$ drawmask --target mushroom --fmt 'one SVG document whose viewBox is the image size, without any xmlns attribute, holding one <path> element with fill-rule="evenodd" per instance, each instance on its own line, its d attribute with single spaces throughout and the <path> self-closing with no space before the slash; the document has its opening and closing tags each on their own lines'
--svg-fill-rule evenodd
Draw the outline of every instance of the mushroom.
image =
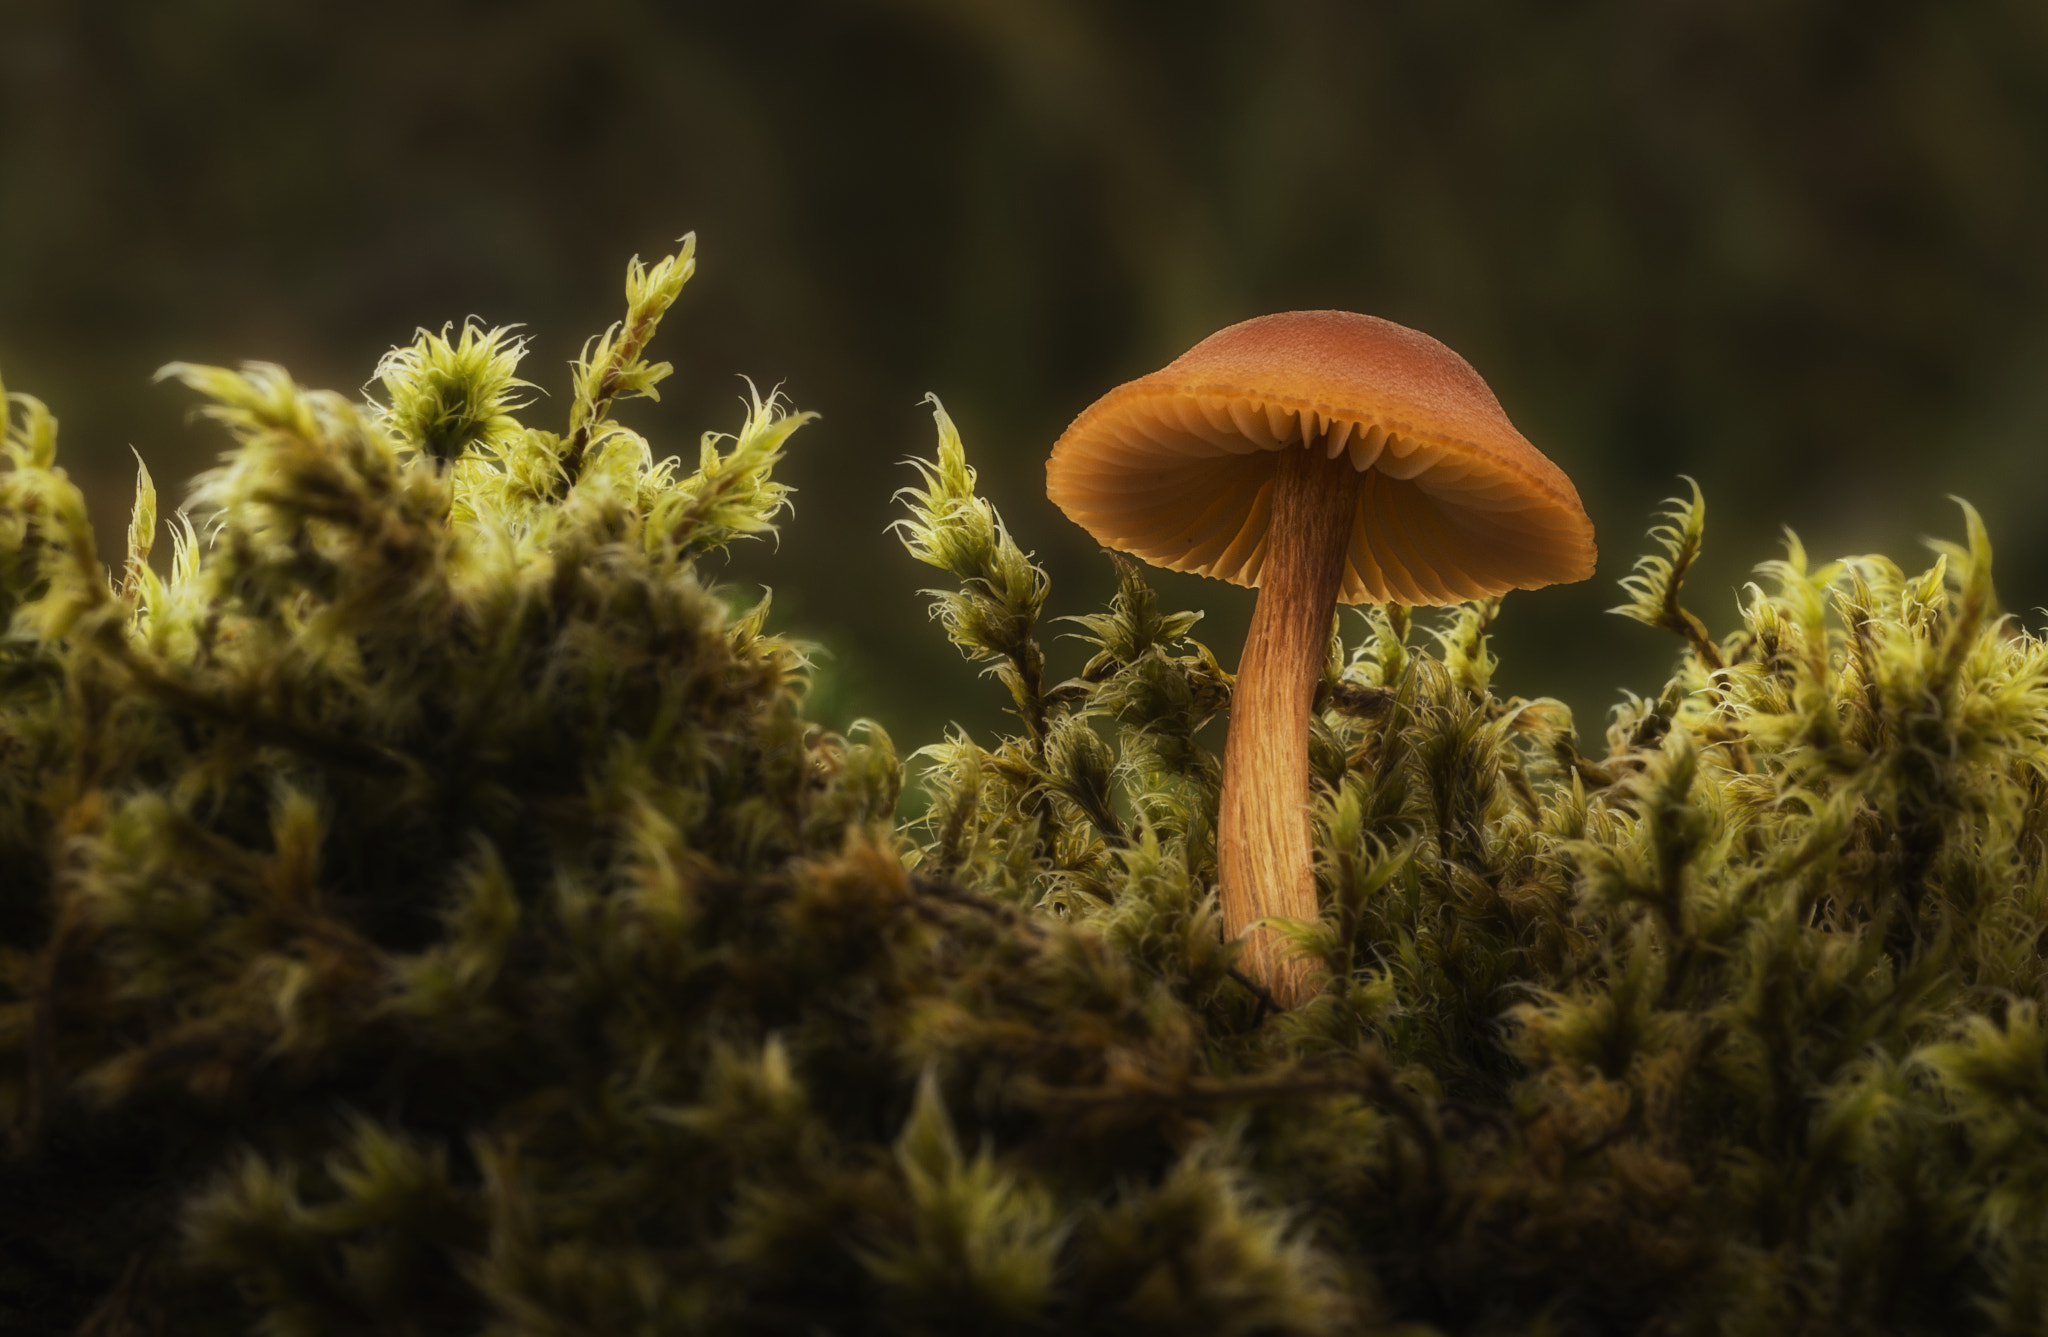
<svg viewBox="0 0 2048 1337">
<path fill-rule="evenodd" d="M 1379 318 L 1342 311 L 1301 311 L 1258 317 L 1213 334 L 1164 368 L 1110 391 L 1080 414 L 1056 443 L 1047 464 L 1047 496 L 1097 540 L 1164 568 L 1216 577 L 1259 590 L 1232 700 L 1217 832 L 1221 906 L 1228 938 L 1247 937 L 1244 964 L 1282 1006 L 1307 998 L 1311 967 L 1266 920 L 1317 918 L 1307 751 L 1310 715 L 1338 603 L 1449 604 L 1589 577 L 1596 561 L 1592 525 L 1570 480 L 1513 427 L 1484 381 L 1461 357 L 1431 337 Z"/>
</svg>

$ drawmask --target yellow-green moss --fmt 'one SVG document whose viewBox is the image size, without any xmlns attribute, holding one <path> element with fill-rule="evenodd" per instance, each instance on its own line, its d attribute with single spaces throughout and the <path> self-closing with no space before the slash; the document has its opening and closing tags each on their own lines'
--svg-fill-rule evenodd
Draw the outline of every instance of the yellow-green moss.
<svg viewBox="0 0 2048 1337">
<path fill-rule="evenodd" d="M 984 498 L 947 416 L 899 537 L 954 583 L 933 594 L 941 627 L 1008 692 L 1015 736 L 949 736 L 917 753 L 929 805 L 898 829 L 902 765 L 879 724 L 830 735 L 804 719 L 805 653 L 704 582 L 699 556 L 773 526 L 786 496 L 772 469 L 806 416 L 757 398 L 734 437 L 706 436 L 691 473 L 611 416 L 668 374 L 643 353 L 694 266 L 689 246 L 628 276 L 627 317 L 584 351 L 560 433 L 537 428 L 507 331 L 428 332 L 382 361 L 372 402 L 301 389 L 276 367 L 167 369 L 204 396 L 234 447 L 172 521 L 169 573 L 151 567 L 156 491 L 143 470 L 126 561 L 106 570 L 40 404 L 9 399 L 0 531 L 0 1323 L 33 1331 L 614 1333 L 2039 1332 L 2048 1307 L 2048 1028 L 2043 1028 L 2048 650 L 1997 611 L 1981 524 L 1917 577 L 1876 556 L 1814 566 L 1794 539 L 1720 639 L 1681 600 L 1705 527 L 1700 495 L 1675 502 L 1620 611 L 1679 637 L 1671 682 L 1622 706 L 1594 746 L 1558 702 L 1493 695 L 1492 601 L 1416 622 L 1397 608 L 1339 624 L 1312 727 L 1324 917 L 1291 929 L 1325 971 L 1320 996 L 1281 1015 L 1233 968 L 1212 899 L 1218 764 L 1203 726 L 1228 708 L 1231 677 L 1126 562 L 1112 606 L 1071 620 L 1096 650 L 1077 679 L 1049 683 L 1040 638 L 1052 590 Z"/>
</svg>

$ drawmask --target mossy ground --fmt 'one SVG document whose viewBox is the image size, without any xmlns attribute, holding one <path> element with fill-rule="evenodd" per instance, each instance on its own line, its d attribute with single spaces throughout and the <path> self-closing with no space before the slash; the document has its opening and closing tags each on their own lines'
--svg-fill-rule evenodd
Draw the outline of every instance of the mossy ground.
<svg viewBox="0 0 2048 1337">
<path fill-rule="evenodd" d="M 1326 974 L 1309 1006 L 1278 1014 L 1233 967 L 1212 899 L 1218 762 L 1201 727 L 1228 707 L 1231 677 L 1127 564 L 1112 607 L 1073 620 L 1098 651 L 1074 681 L 1046 681 L 1047 582 L 981 497 L 947 417 L 900 537 L 952 582 L 934 596 L 942 628 L 1009 691 L 1017 733 L 922 748 L 927 808 L 898 827 L 903 765 L 878 724 L 835 736 L 804 719 L 805 651 L 731 608 L 700 558 L 776 522 L 775 461 L 805 419 L 770 397 L 686 471 L 612 416 L 667 373 L 642 354 L 693 266 L 690 250 L 629 274 L 627 318 L 585 350 L 562 433 L 527 426 L 516 339 L 466 327 L 392 353 L 369 403 L 300 389 L 280 370 L 177 367 L 233 441 L 174 522 L 168 574 L 148 562 L 159 519 L 145 472 L 124 563 L 106 570 L 40 404 L 10 400 L 0 538 L 0 1321 L 25 1331 L 285 1333 L 2035 1333 L 2048 1326 L 2047 647 L 1997 611 L 1982 526 L 1916 576 L 1877 556 L 1813 565 L 1793 540 L 1719 639 L 1679 599 L 1704 529 L 1700 497 L 1677 504 L 1623 611 L 1680 637 L 1677 672 L 1590 745 L 1561 705 L 1493 695 L 1489 603 L 1447 611 L 1423 634 L 1399 608 L 1340 623 L 1313 724 L 1324 918 L 1296 932 Z"/>
</svg>

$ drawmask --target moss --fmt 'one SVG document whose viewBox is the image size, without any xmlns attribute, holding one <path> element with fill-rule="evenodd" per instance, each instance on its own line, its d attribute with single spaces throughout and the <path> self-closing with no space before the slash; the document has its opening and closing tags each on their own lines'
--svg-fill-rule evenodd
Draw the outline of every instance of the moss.
<svg viewBox="0 0 2048 1337">
<path fill-rule="evenodd" d="M 103 565 L 41 405 L 11 398 L 0 503 L 0 985 L 0 1319 L 25 1331 L 396 1332 L 2037 1332 L 2048 1317 L 2048 1029 L 2043 1026 L 2048 651 L 1997 609 L 1982 525 L 1916 576 L 1877 556 L 1815 566 L 1792 539 L 1719 640 L 1681 598 L 1706 518 L 1699 493 L 1674 504 L 1620 611 L 1676 637 L 1676 671 L 1588 745 L 1561 704 L 1494 694 L 1490 602 L 1419 620 L 1390 608 L 1338 625 L 1313 727 L 1323 919 L 1289 929 L 1323 969 L 1319 996 L 1284 1015 L 1234 970 L 1212 898 L 1218 765 L 1202 726 L 1227 709 L 1232 678 L 1126 561 L 1111 607 L 1072 619 L 1094 652 L 1076 679 L 1050 682 L 1040 637 L 1051 588 L 983 497 L 945 412 L 899 537 L 943 577 L 937 621 L 1008 693 L 1013 735 L 947 738 L 914 753 L 928 804 L 899 828 L 903 765 L 879 724 L 832 735 L 805 720 L 806 652 L 729 602 L 701 558 L 774 525 L 786 497 L 773 466 L 808 418 L 769 396 L 686 470 L 613 416 L 668 373 L 644 351 L 694 266 L 690 248 L 628 275 L 626 316 L 578 362 L 561 432 L 535 427 L 506 331 L 427 332 L 383 361 L 371 402 L 302 389 L 276 367 L 167 369 L 203 396 L 232 448 L 171 523 L 172 561 L 152 567 L 156 493 L 144 469 L 125 562 Z"/>
</svg>

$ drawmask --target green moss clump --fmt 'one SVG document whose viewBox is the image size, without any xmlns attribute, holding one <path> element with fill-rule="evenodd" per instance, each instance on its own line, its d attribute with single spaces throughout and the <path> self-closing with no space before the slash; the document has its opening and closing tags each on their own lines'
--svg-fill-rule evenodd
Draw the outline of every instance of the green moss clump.
<svg viewBox="0 0 2048 1337">
<path fill-rule="evenodd" d="M 150 565 L 157 502 L 145 469 L 121 569 L 106 570 L 40 404 L 9 399 L 0 529 L 0 1327 L 106 1333 L 1407 1333 L 2037 1332 L 2048 1323 L 2048 968 L 2048 648 L 1997 613 L 1982 525 L 1916 577 L 1875 556 L 1814 567 L 1794 540 L 1720 640 L 1680 600 L 1705 505 L 1678 502 L 1620 611 L 1682 638 L 1678 671 L 1655 698 L 1628 700 L 1590 756 L 1561 704 L 1492 693 L 1491 603 L 1450 610 L 1420 639 L 1405 609 L 1370 610 L 1356 640 L 1335 636 L 1312 727 L 1324 917 L 1291 930 L 1322 965 L 1323 992 L 1283 1015 L 1235 970 L 1214 906 L 1215 731 L 1232 679 L 1128 562 L 1110 608 L 1071 620 L 1095 650 L 1077 679 L 1050 682 L 1040 636 L 1050 586 L 983 498 L 945 413 L 900 537 L 952 582 L 934 595 L 944 631 L 1008 690 L 1017 731 L 980 742 L 960 732 L 917 753 L 929 806 L 898 828 L 902 765 L 878 724 L 832 735 L 804 719 L 805 654 L 707 580 L 703 556 L 774 525 L 786 496 L 772 469 L 808 416 L 757 398 L 735 436 L 706 436 L 690 473 L 613 417 L 668 374 L 644 350 L 693 268 L 689 246 L 627 278 L 628 315 L 583 353 L 562 432 L 527 426 L 518 340 L 501 330 L 428 333 L 384 359 L 369 403 L 301 389 L 276 367 L 167 369 L 204 396 L 233 446 L 172 524 L 169 571 Z"/>
</svg>

